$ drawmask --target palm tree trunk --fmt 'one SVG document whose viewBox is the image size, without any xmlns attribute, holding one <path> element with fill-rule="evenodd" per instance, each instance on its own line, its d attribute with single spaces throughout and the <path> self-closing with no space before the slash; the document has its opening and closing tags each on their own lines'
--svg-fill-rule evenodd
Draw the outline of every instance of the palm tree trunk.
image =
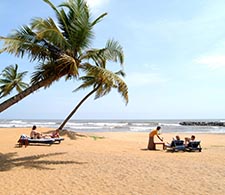
<svg viewBox="0 0 225 195">
<path fill-rule="evenodd" d="M 62 130 L 65 125 L 70 119 L 78 109 L 88 97 L 89 97 L 98 90 L 98 88 L 102 85 L 99 85 L 96 87 L 83 98 L 71 112 L 63 122 L 58 129 L 61 130 Z"/>
<path fill-rule="evenodd" d="M 41 88 L 42 87 L 46 86 L 50 82 L 52 82 L 52 79 L 47 79 L 42 81 L 41 81 L 31 86 L 20 93 L 8 99 L 0 104 L 0 113 L 13 105 L 18 102 L 25 98 L 25 97 L 29 95 L 35 91 Z"/>
</svg>

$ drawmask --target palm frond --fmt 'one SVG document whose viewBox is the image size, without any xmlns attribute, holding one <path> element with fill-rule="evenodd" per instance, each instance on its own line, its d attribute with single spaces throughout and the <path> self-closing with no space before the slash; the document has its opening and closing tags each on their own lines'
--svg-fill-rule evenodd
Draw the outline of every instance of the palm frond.
<svg viewBox="0 0 225 195">
<path fill-rule="evenodd" d="M 13 90 L 14 88 L 18 91 L 16 92 L 21 92 L 22 90 L 27 88 L 29 85 L 22 81 L 27 72 L 28 71 L 20 72 L 19 74 L 18 70 L 18 66 L 16 63 L 15 66 L 11 65 L 8 66 L 4 69 L 3 70 L 1 74 L 0 83 L 0 97 L 3 97 L 10 94 Z"/>
<path fill-rule="evenodd" d="M 80 90 L 78 89 L 86 88 L 90 86 L 96 86 L 100 85 L 100 86 L 96 92 L 95 95 L 95 99 L 96 99 L 108 94 L 113 88 L 116 88 L 120 94 L 121 94 L 127 105 L 128 101 L 128 88 L 125 82 L 120 78 L 118 74 L 113 73 L 113 72 L 101 67 L 91 65 L 87 63 L 82 66 L 82 69 L 83 67 L 85 73 L 86 73 L 84 77 L 80 77 L 79 79 L 83 81 L 82 85 L 79 86 L 75 91 Z"/>
<path fill-rule="evenodd" d="M 75 77 L 75 79 L 78 75 L 79 74 L 78 69 L 78 64 L 74 58 L 70 56 L 66 55 L 64 55 L 56 61 L 57 65 L 58 64 L 57 68 L 60 75 L 61 72 L 62 75 L 66 73 L 67 77 L 65 78 L 67 79 L 71 77 Z"/>
<path fill-rule="evenodd" d="M 124 62 L 124 55 L 122 46 L 119 44 L 120 43 L 112 39 L 107 41 L 106 46 L 104 50 L 102 50 L 104 57 L 105 55 L 107 59 L 112 61 L 114 62 L 118 62 L 122 65 Z"/>
<path fill-rule="evenodd" d="M 92 26 L 93 26 L 100 22 L 107 14 L 108 13 L 104 13 L 102 14 L 92 22 Z"/>
<path fill-rule="evenodd" d="M 39 64 L 39 65 L 35 67 L 35 71 L 32 73 L 31 80 L 31 84 L 34 85 L 41 81 L 48 79 L 49 81 L 48 85 L 44 87 L 49 87 L 53 82 L 59 80 L 60 78 L 60 76 L 55 69 L 54 62 L 52 61 L 47 61 L 49 62 Z"/>
<path fill-rule="evenodd" d="M 53 81 L 51 83 L 50 81 L 48 86 L 49 86 L 55 81 L 53 80 L 58 81 L 61 77 L 65 76 L 66 80 L 72 77 L 76 78 L 78 75 L 78 69 L 76 60 L 70 56 L 66 55 L 62 55 L 61 58 L 58 59 L 54 61 L 47 61 L 46 63 L 42 63 L 36 67 L 36 71 L 32 74 L 31 83 L 34 84 L 38 83 L 39 82 L 48 78 L 51 78 L 49 79 Z"/>
<path fill-rule="evenodd" d="M 123 77 L 127 76 L 126 75 L 124 71 L 122 70 L 120 70 L 114 73 Z"/>
<path fill-rule="evenodd" d="M 87 51 L 81 56 L 80 57 L 81 61 L 83 59 L 92 59 L 98 67 L 99 66 L 100 66 L 104 68 L 106 67 L 106 61 L 119 62 L 122 66 L 124 62 L 124 55 L 122 46 L 116 41 L 112 40 L 108 40 L 105 47 L 101 49 L 91 49 Z"/>
<path fill-rule="evenodd" d="M 3 44 L 2 52 L 7 52 L 16 56 L 16 57 L 20 57 L 23 58 L 24 54 L 28 54 L 28 56 L 32 61 L 37 59 L 38 60 L 42 60 L 48 57 L 49 52 L 48 51 L 44 46 L 45 42 L 38 40 L 36 34 L 32 31 L 30 27 L 26 26 L 22 26 L 16 31 L 7 37 L 1 39 L 4 39 L 4 46 Z"/>
<path fill-rule="evenodd" d="M 35 29 L 36 35 L 39 40 L 43 40 L 47 41 L 52 44 L 59 48 L 63 48 L 65 50 L 68 46 L 68 44 L 63 35 L 55 23 L 52 18 L 45 19 L 39 18 L 35 18 L 34 20 L 33 18 L 31 25 L 32 29 Z"/>
</svg>

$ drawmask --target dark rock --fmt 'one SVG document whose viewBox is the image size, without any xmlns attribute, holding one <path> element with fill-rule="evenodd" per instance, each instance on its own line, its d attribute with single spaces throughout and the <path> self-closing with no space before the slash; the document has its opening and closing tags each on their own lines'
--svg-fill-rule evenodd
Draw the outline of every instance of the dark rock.
<svg viewBox="0 0 225 195">
<path fill-rule="evenodd" d="M 224 128 L 225 124 L 224 122 L 213 121 L 211 122 L 200 121 L 186 121 L 178 123 L 181 125 L 190 126 L 223 126 Z"/>
</svg>

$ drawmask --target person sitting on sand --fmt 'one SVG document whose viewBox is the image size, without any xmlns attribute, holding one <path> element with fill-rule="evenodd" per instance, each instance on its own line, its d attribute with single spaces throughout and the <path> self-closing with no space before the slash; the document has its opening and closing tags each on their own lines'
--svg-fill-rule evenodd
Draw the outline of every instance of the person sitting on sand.
<svg viewBox="0 0 225 195">
<path fill-rule="evenodd" d="M 41 133 L 35 129 L 37 129 L 38 128 L 34 125 L 32 128 L 31 132 L 30 133 L 30 138 L 33 139 L 38 139 L 42 138 L 42 133 Z"/>
<path fill-rule="evenodd" d="M 161 142 L 162 140 L 162 144 L 165 144 L 163 142 L 163 138 L 162 138 L 158 135 L 160 134 L 159 131 L 161 128 L 160 126 L 157 126 L 157 128 L 153 130 L 149 133 L 149 137 L 148 148 L 150 150 L 156 150 L 156 145 L 154 141 L 154 136 L 156 135 Z"/>
<path fill-rule="evenodd" d="M 192 135 L 191 138 L 187 137 L 185 137 L 185 145 L 187 146 L 189 142 L 190 142 L 195 140 L 195 135 Z"/>
</svg>

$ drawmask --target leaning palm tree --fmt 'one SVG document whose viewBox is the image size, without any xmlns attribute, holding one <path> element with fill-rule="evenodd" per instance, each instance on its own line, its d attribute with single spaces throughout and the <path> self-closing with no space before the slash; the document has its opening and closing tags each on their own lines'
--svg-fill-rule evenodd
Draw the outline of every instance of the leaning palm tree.
<svg viewBox="0 0 225 195">
<path fill-rule="evenodd" d="M 83 82 L 75 91 L 82 89 L 84 89 L 89 87 L 93 87 L 93 88 L 76 106 L 66 118 L 63 122 L 58 129 L 61 130 L 71 118 L 79 108 L 91 95 L 95 93 L 95 99 L 99 98 L 109 93 L 113 88 L 117 89 L 124 99 L 127 105 L 128 101 L 128 88 L 126 84 L 120 77 L 125 75 L 122 70 L 115 73 L 112 72 L 102 67 L 97 66 L 93 66 L 87 63 L 85 66 L 83 66 L 85 73 L 86 71 L 86 76 L 80 77 L 80 78 Z"/>
<path fill-rule="evenodd" d="M 16 63 L 14 67 L 13 65 L 8 66 L 4 69 L 3 70 L 0 76 L 1 76 L 0 81 L 0 98 L 1 98 L 10 94 L 15 88 L 18 93 L 20 93 L 21 92 L 29 86 L 28 84 L 22 81 L 27 73 L 27 71 L 22 72 L 18 72 L 18 66 Z"/>
<path fill-rule="evenodd" d="M 92 94 L 96 93 L 95 99 L 99 98 L 109 93 L 112 88 L 117 88 L 119 92 L 125 100 L 127 105 L 128 101 L 128 89 L 126 83 L 118 76 L 125 76 L 125 74 L 122 70 L 115 73 L 106 69 L 106 65 L 108 61 L 115 62 L 119 62 L 122 67 L 124 60 L 124 55 L 123 50 L 119 43 L 113 40 L 109 40 L 106 44 L 105 48 L 100 50 L 94 49 L 88 51 L 81 56 L 81 58 L 90 58 L 94 62 L 95 66 L 94 66 L 89 63 L 85 63 L 81 68 L 87 75 L 82 77 L 78 78 L 84 82 L 74 91 L 76 91 L 90 87 L 94 87 L 77 105 L 66 118 L 62 123 L 59 128 L 61 130 L 79 108 Z"/>
<path fill-rule="evenodd" d="M 57 23 L 51 18 L 44 19 L 42 18 L 37 18 L 33 19 L 30 25 L 25 25 L 7 37 L 0 37 L 0 40 L 4 40 L 4 45 L 0 52 L 7 52 L 21 58 L 26 54 L 31 61 L 36 61 L 40 62 L 32 76 L 31 81 L 31 86 L 19 94 L 11 98 L 0 104 L 0 113 L 40 88 L 46 88 L 52 85 L 56 81 L 64 77 L 67 80 L 71 78 L 78 78 L 78 70 L 88 59 L 97 58 L 101 61 L 101 58 L 95 54 L 100 50 L 88 50 L 94 35 L 93 30 L 94 26 L 107 14 L 104 13 L 92 21 L 92 18 L 90 12 L 85 0 L 68 0 L 59 5 L 59 8 L 55 7 L 49 0 L 42 0 L 45 2 L 54 10 L 57 18 Z M 107 53 L 107 48 L 101 49 L 103 55 L 110 57 Z"/>
</svg>

